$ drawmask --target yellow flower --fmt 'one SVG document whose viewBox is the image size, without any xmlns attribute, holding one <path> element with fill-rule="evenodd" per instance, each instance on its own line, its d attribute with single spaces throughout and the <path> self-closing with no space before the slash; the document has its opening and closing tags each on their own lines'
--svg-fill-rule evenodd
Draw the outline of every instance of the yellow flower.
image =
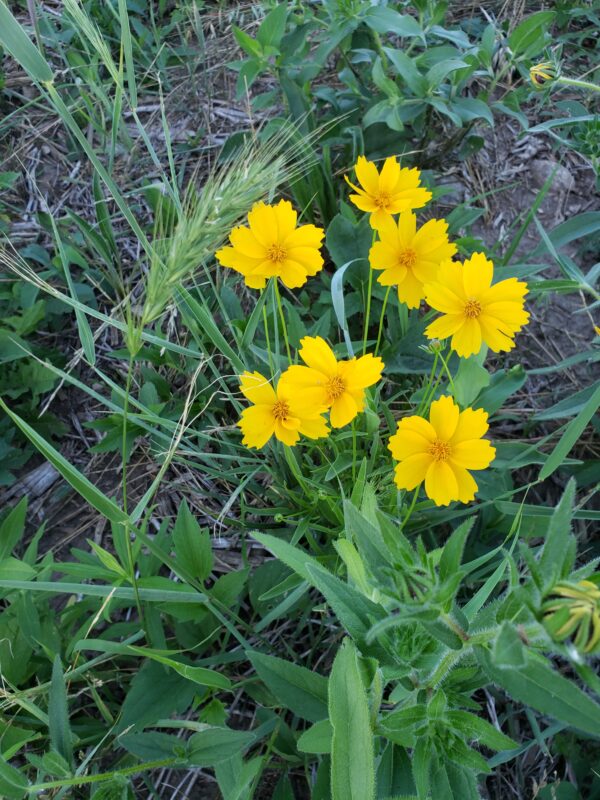
<svg viewBox="0 0 600 800">
<path fill-rule="evenodd" d="M 429 421 L 420 416 L 406 417 L 399 422 L 397 432 L 390 438 L 389 448 L 394 458 L 400 462 L 395 469 L 395 481 L 398 488 L 410 490 L 415 488 L 424 480 L 426 494 L 437 506 L 446 505 L 455 500 L 465 503 L 473 500 L 478 487 L 468 470 L 481 470 L 487 468 L 495 456 L 495 448 L 486 440 L 482 438 L 488 429 L 487 413 L 482 410 L 468 408 L 461 412 L 451 396 L 443 396 L 431 404 Z"/>
<path fill-rule="evenodd" d="M 528 322 L 529 314 L 524 309 L 524 297 L 527 292 L 527 285 L 514 278 L 507 279 L 492 285 L 493 265 L 482 253 L 476 253 L 462 264 L 448 260 L 441 264 L 436 280 L 425 286 L 426 301 L 433 308 L 444 315 L 431 323 L 424 333 L 431 339 L 445 339 L 452 336 L 452 348 L 463 358 L 479 352 L 483 343 L 487 344 L 493 352 L 508 351 L 514 347 L 514 336 Z"/>
<path fill-rule="evenodd" d="M 361 186 L 357 187 L 345 176 L 346 181 L 357 194 L 350 194 L 350 200 L 360 209 L 371 214 L 370 221 L 372 227 L 376 229 L 387 216 L 403 211 L 423 207 L 431 198 L 431 192 L 420 186 L 420 171 L 415 168 L 401 168 L 394 157 L 386 158 L 380 174 L 374 163 L 369 161 L 363 156 L 359 156 L 355 168 L 356 175 Z"/>
<path fill-rule="evenodd" d="M 600 327 L 598 326 L 594 326 L 594 330 L 596 334 L 596 335 L 600 336 Z"/>
<path fill-rule="evenodd" d="M 383 270 L 377 281 L 384 286 L 397 285 L 399 300 L 411 308 L 417 308 L 425 295 L 424 284 L 435 280 L 441 262 L 452 257 L 458 248 L 453 244 L 449 243 L 447 234 L 448 224 L 443 220 L 431 219 L 417 231 L 416 226 L 416 215 L 411 211 L 405 211 L 400 213 L 397 225 L 391 216 L 386 216 L 378 225 L 379 240 L 374 244 L 369 253 L 369 260 L 372 269 Z"/>
<path fill-rule="evenodd" d="M 279 277 L 288 288 L 300 287 L 312 276 L 320 271 L 324 262 L 319 249 L 325 232 L 311 224 L 297 227 L 297 214 L 288 201 L 282 200 L 276 205 L 268 205 L 263 202 L 256 203 L 248 214 L 249 227 L 240 226 L 233 229 L 229 237 L 231 245 L 217 251 L 216 256 L 221 265 L 235 270 L 243 275 L 247 286 L 256 289 L 263 289 L 268 278 Z"/>
<path fill-rule="evenodd" d="M 294 396 L 281 385 L 281 379 L 275 391 L 266 378 L 257 372 L 252 373 L 246 372 L 240 377 L 240 390 L 254 404 L 243 411 L 238 424 L 243 433 L 243 444 L 252 448 L 262 448 L 274 434 L 277 439 L 290 446 L 295 445 L 301 435 L 314 439 L 327 436 L 329 431 L 326 422 L 321 413 L 326 410 L 324 406 L 307 406 L 302 397 Z"/>
<path fill-rule="evenodd" d="M 551 62 L 547 61 L 532 66 L 529 71 L 531 81 L 536 86 L 543 86 L 544 83 L 555 80 L 558 76 L 558 71 L 556 65 Z"/>
<path fill-rule="evenodd" d="M 370 354 L 344 361 L 338 361 L 329 345 L 320 337 L 304 337 L 301 341 L 300 356 L 307 366 L 295 365 L 288 368 L 281 378 L 279 383 L 291 396 L 302 397 L 308 405 L 325 406 L 330 409 L 330 422 L 333 427 L 338 428 L 345 426 L 365 407 L 365 388 L 375 384 L 380 378 L 384 365 L 381 359 Z"/>
</svg>

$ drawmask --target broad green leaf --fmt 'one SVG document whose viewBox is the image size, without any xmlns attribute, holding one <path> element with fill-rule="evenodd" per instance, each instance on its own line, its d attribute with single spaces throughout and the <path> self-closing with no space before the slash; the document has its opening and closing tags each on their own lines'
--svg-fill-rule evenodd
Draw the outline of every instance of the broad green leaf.
<svg viewBox="0 0 600 800">
<path fill-rule="evenodd" d="M 73 754 L 73 740 L 69 720 L 67 692 L 60 658 L 57 654 L 54 660 L 50 688 L 48 710 L 50 739 L 52 746 L 65 760 L 68 764 L 72 764 Z"/>
<path fill-rule="evenodd" d="M 272 656 L 257 652 L 248 652 L 247 655 L 254 668 L 265 685 L 285 707 L 291 710 L 299 717 L 314 722 L 324 719 L 327 715 L 327 679 L 317 673 L 297 664 Z"/>
<path fill-rule="evenodd" d="M 201 529 L 197 521 L 190 511 L 185 498 L 178 510 L 177 519 L 172 532 L 177 561 L 181 563 L 193 577 L 203 581 L 207 579 L 212 571 L 213 565 L 213 557 L 210 536 L 208 531 Z"/>
<path fill-rule="evenodd" d="M 439 564 L 439 575 L 441 580 L 444 581 L 450 578 L 459 570 L 466 541 L 475 520 L 475 516 L 462 523 L 455 529 L 443 548 Z"/>
<path fill-rule="evenodd" d="M 288 11 L 288 5 L 286 1 L 282 3 L 277 3 L 271 11 L 266 16 L 260 26 L 257 33 L 257 40 L 265 47 L 278 48 L 284 33 L 285 29 Z"/>
<path fill-rule="evenodd" d="M 520 364 L 511 368 L 507 371 L 503 370 L 498 370 L 491 376 L 490 383 L 480 394 L 474 406 L 476 408 L 482 408 L 490 414 L 497 412 L 508 398 L 522 387 L 526 380 L 527 374 Z"/>
<path fill-rule="evenodd" d="M 375 800 L 375 776 L 373 742 L 368 701 L 358 662 L 358 653 L 352 641 L 345 638 L 336 655 L 329 680 L 329 717 L 333 730 L 331 757 L 331 786 L 332 800 Z"/>
<path fill-rule="evenodd" d="M 480 354 L 466 358 L 461 358 L 457 374 L 454 378 L 455 397 L 460 406 L 464 407 L 471 406 L 483 388 L 488 386 L 490 382 L 490 375 L 484 365 L 485 358 L 487 353 L 487 348 L 483 347 Z"/>
<path fill-rule="evenodd" d="M 208 767 L 225 761 L 238 753 L 247 749 L 255 740 L 254 733 L 234 730 L 227 728 L 210 727 L 193 735 L 188 742 L 188 759 L 190 764 L 201 767 Z"/>
<path fill-rule="evenodd" d="M 0 525 L 0 561 L 2 561 L 11 555 L 16 545 L 21 539 L 24 533 L 25 527 L 25 520 L 28 503 L 27 496 L 24 496 L 8 513 Z"/>
<path fill-rule="evenodd" d="M 493 128 L 494 124 L 494 119 L 492 111 L 487 103 L 476 98 L 464 97 L 456 97 L 450 104 L 451 109 L 457 114 L 463 122 L 469 122 L 480 118 L 485 119 Z"/>
<path fill-rule="evenodd" d="M 7 761 L 0 757 L 0 796 L 9 800 L 19 800 L 25 797 L 28 784 L 26 777 L 18 770 L 8 763 Z"/>
<path fill-rule="evenodd" d="M 407 14 L 401 14 L 392 8 L 386 7 L 378 6 L 369 8 L 364 17 L 364 22 L 373 30 L 381 34 L 391 34 L 401 37 L 423 37 L 423 31 L 417 20 L 413 17 Z"/>
<path fill-rule="evenodd" d="M 489 748 L 497 751 L 516 748 L 517 744 L 514 740 L 504 734 L 484 719 L 466 711 L 459 710 L 447 711 L 446 718 L 449 724 L 467 740 L 475 740 L 480 742 Z"/>
<path fill-rule="evenodd" d="M 543 47 L 545 40 L 545 34 L 555 15 L 555 11 L 540 11 L 526 17 L 513 31 L 508 40 L 509 46 L 515 56 L 525 56 L 529 55 L 530 51 L 540 51 Z"/>
<path fill-rule="evenodd" d="M 495 665 L 502 667 L 521 667 L 525 665 L 526 661 L 526 656 L 523 643 L 514 626 L 505 620 L 502 624 L 500 631 L 495 641 L 491 657 Z"/>
<path fill-rule="evenodd" d="M 547 533 L 539 563 L 541 572 L 544 578 L 545 588 L 550 589 L 563 575 L 563 566 L 565 558 L 569 551 L 569 541 L 572 537 L 571 532 L 571 524 L 576 487 L 574 479 L 571 478 L 550 520 Z"/>
<path fill-rule="evenodd" d="M 329 718 L 315 723 L 308 729 L 302 733 L 297 742 L 297 748 L 302 752 L 317 754 L 331 753 L 333 730 Z"/>
<path fill-rule="evenodd" d="M 155 731 L 150 732 L 130 733 L 119 736 L 117 742 L 130 753 L 145 761 L 161 760 L 166 758 L 175 757 L 177 750 L 181 754 L 185 749 L 185 741 L 173 735 Z"/>
<path fill-rule="evenodd" d="M 531 656 L 524 667 L 514 668 L 501 668 L 494 665 L 488 652 L 482 648 L 477 648 L 476 653 L 479 660 L 493 682 L 505 690 L 514 699 L 544 714 L 594 736 L 598 736 L 600 729 L 600 705 L 584 692 L 571 680 L 564 677 L 552 668 L 547 661 Z"/>
</svg>

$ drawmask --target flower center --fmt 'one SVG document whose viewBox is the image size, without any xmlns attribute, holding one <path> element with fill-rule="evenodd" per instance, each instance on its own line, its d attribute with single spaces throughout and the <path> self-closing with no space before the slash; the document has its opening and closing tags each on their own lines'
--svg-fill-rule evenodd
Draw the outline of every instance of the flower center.
<svg viewBox="0 0 600 800">
<path fill-rule="evenodd" d="M 417 259 L 417 255 L 414 250 L 408 248 L 399 252 L 398 260 L 399 264 L 404 267 L 409 269 L 413 268 L 415 264 Z"/>
<path fill-rule="evenodd" d="M 286 401 L 279 400 L 273 405 L 272 412 L 273 416 L 276 420 L 280 421 L 284 421 L 288 417 L 290 412 L 289 405 Z"/>
<path fill-rule="evenodd" d="M 390 197 L 389 193 L 385 192 L 381 192 L 374 196 L 374 202 L 378 209 L 385 210 L 388 206 L 390 202 Z"/>
<path fill-rule="evenodd" d="M 467 318 L 472 319 L 478 318 L 482 312 L 482 308 L 480 302 L 473 298 L 469 298 L 464 308 L 464 313 Z"/>
<path fill-rule="evenodd" d="M 338 375 L 337 375 L 330 378 L 325 385 L 325 389 L 327 394 L 328 402 L 332 403 L 340 397 L 344 392 L 346 388 L 344 380 Z"/>
<path fill-rule="evenodd" d="M 443 462 L 447 461 L 451 453 L 451 448 L 449 444 L 438 439 L 431 444 L 429 449 L 429 453 L 435 461 L 441 461 Z"/>
<path fill-rule="evenodd" d="M 287 257 L 287 251 L 283 248 L 277 243 L 271 245 L 267 252 L 267 256 L 270 261 L 276 263 L 282 263 Z"/>
</svg>

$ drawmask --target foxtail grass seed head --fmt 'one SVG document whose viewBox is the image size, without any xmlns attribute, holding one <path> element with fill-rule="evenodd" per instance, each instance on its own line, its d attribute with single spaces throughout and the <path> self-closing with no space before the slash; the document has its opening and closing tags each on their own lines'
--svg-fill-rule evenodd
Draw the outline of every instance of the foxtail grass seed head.
<svg viewBox="0 0 600 800">
<path fill-rule="evenodd" d="M 451 347 L 461 357 L 465 358 L 478 353 L 484 343 L 494 352 L 507 352 L 515 346 L 514 337 L 528 322 L 529 314 L 524 309 L 524 300 L 528 286 L 514 277 L 492 284 L 494 264 L 481 253 L 475 253 L 463 263 L 445 260 L 440 266 L 436 279 L 425 285 L 425 297 L 428 304 L 443 315 L 428 326 L 425 332 L 429 339 L 451 339 Z"/>
<path fill-rule="evenodd" d="M 560 642 L 570 639 L 579 652 L 588 654 L 600 652 L 600 589 L 597 583 L 591 580 L 583 580 L 572 583 L 565 581 L 558 583 L 549 594 L 541 609 L 543 622 L 550 636 Z"/>
<path fill-rule="evenodd" d="M 346 175 L 345 180 L 355 192 L 348 197 L 357 208 L 370 214 L 371 227 L 378 229 L 388 216 L 404 211 L 421 208 L 427 204 L 431 198 L 431 192 L 420 185 L 421 173 L 417 168 L 401 168 L 395 157 L 386 158 L 380 173 L 375 164 L 369 161 L 363 156 L 359 156 L 354 170 L 360 186 L 355 186 Z"/>
<path fill-rule="evenodd" d="M 395 482 L 399 489 L 412 490 L 424 481 L 426 494 L 437 506 L 444 506 L 453 501 L 468 502 L 474 499 L 478 486 L 469 471 L 486 469 L 495 458 L 495 449 L 488 440 L 482 438 L 488 430 L 488 414 L 481 409 L 466 408 L 462 413 L 451 396 L 443 396 L 431 404 L 429 420 L 417 415 L 406 417 L 400 420 L 397 431 L 390 439 L 389 448 L 394 458 L 399 462 L 395 469 Z"/>
</svg>

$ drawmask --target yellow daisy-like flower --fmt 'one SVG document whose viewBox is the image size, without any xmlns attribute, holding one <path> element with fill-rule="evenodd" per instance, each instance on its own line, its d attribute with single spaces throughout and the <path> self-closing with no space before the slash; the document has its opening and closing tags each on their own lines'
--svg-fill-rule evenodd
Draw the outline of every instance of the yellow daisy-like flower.
<svg viewBox="0 0 600 800">
<path fill-rule="evenodd" d="M 473 500 L 478 486 L 468 470 L 481 470 L 487 468 L 495 456 L 495 448 L 486 440 L 482 438 L 488 429 L 488 415 L 484 410 L 468 408 L 461 412 L 451 396 L 443 396 L 431 404 L 429 421 L 420 416 L 406 417 L 399 422 L 397 432 L 390 437 L 389 448 L 394 458 L 400 462 L 395 469 L 395 482 L 399 489 L 412 490 L 425 480 L 425 494 L 439 506 L 458 500 L 463 503 Z"/>
<path fill-rule="evenodd" d="M 297 226 L 297 214 L 289 201 L 282 200 L 276 205 L 268 205 L 263 202 L 256 203 L 248 214 L 249 227 L 241 226 L 234 228 L 229 237 L 231 246 L 227 246 L 217 251 L 216 256 L 221 265 L 235 270 L 243 275 L 246 283 L 251 288 L 264 289 L 267 279 L 278 276 L 288 288 L 296 288 L 305 284 L 308 277 L 316 274 L 322 269 L 324 261 L 319 249 L 324 235 L 324 230 L 311 224 Z"/>
<path fill-rule="evenodd" d="M 301 435 L 314 439 L 327 436 L 329 431 L 325 419 L 321 415 L 326 409 L 324 405 L 308 405 L 301 396 L 294 395 L 285 389 L 279 381 L 276 391 L 267 379 L 258 372 L 251 373 L 245 372 L 240 378 L 240 390 L 254 404 L 243 411 L 238 424 L 244 434 L 242 444 L 252 448 L 262 448 L 273 435 L 285 444 L 291 446 L 296 444 Z"/>
<path fill-rule="evenodd" d="M 391 216 L 387 216 L 380 222 L 378 227 L 379 241 L 375 242 L 369 253 L 369 260 L 372 269 L 383 270 L 377 281 L 384 286 L 397 285 L 399 300 L 411 308 L 417 308 L 425 297 L 424 284 L 435 280 L 441 262 L 451 258 L 457 251 L 456 246 L 448 241 L 446 220 L 431 219 L 418 230 L 416 226 L 416 215 L 411 211 L 405 211 L 400 213 L 397 225 Z"/>
<path fill-rule="evenodd" d="M 395 157 L 386 158 L 380 174 L 374 163 L 369 161 L 363 156 L 359 156 L 355 168 L 356 175 L 361 186 L 357 187 L 345 176 L 346 181 L 357 194 L 350 194 L 350 199 L 360 210 L 371 213 L 370 221 L 372 228 L 377 228 L 387 216 L 407 210 L 423 207 L 431 198 L 431 192 L 420 186 L 420 171 L 415 168 L 400 168 Z"/>
<path fill-rule="evenodd" d="M 529 314 L 524 309 L 524 298 L 527 292 L 527 285 L 514 278 L 507 279 L 492 285 L 493 263 L 481 253 L 476 253 L 463 263 L 448 261 L 441 263 L 436 280 L 425 285 L 426 303 L 444 315 L 431 323 L 424 333 L 431 339 L 445 339 L 452 336 L 451 346 L 459 356 L 466 357 L 478 353 L 485 342 L 494 352 L 508 351 L 514 347 L 514 336 L 528 322 Z"/>
<path fill-rule="evenodd" d="M 330 422 L 333 427 L 338 428 L 345 426 L 360 412 L 364 409 L 366 388 L 376 383 L 380 378 L 384 365 L 381 359 L 370 354 L 361 357 L 343 361 L 338 361 L 329 345 L 320 337 L 304 337 L 301 341 L 300 356 L 307 366 L 291 365 L 282 376 L 279 385 L 284 387 L 287 392 L 296 397 L 302 397 L 308 405 L 325 406 L 330 409 Z"/>
</svg>

